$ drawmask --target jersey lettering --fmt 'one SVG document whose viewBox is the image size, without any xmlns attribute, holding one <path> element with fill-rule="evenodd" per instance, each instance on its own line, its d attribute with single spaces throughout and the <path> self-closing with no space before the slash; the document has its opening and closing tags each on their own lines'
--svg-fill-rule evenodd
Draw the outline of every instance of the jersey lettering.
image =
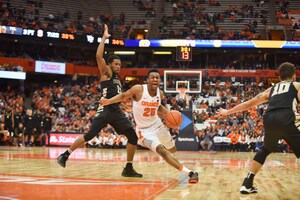
<svg viewBox="0 0 300 200">
<path fill-rule="evenodd" d="M 121 93 L 121 89 L 120 85 L 117 85 L 117 93 L 120 94 Z"/>
<path fill-rule="evenodd" d="M 151 117 L 155 116 L 155 112 L 156 108 L 150 108 L 148 107 L 144 109 L 144 111 L 143 116 L 147 117 Z"/>
<path fill-rule="evenodd" d="M 95 117 L 97 117 L 100 113 L 101 112 L 103 111 L 104 107 L 103 106 L 99 104 L 98 109 L 97 107 L 97 111 Z M 103 88 L 102 96 L 101 99 L 106 98 L 107 94 L 107 88 Z"/>
<path fill-rule="evenodd" d="M 106 98 L 107 94 L 107 88 L 103 88 L 102 97 L 102 98 Z"/>
<path fill-rule="evenodd" d="M 291 84 L 289 83 L 279 83 L 281 84 L 277 84 L 274 88 L 274 90 L 272 94 L 272 97 L 279 94 L 287 93 L 289 90 L 289 88 Z"/>
</svg>

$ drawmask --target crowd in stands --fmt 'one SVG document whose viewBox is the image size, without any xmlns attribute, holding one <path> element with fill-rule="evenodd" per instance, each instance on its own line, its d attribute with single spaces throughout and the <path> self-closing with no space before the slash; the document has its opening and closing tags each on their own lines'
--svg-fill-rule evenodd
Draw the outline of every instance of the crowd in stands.
<svg viewBox="0 0 300 200">
<path fill-rule="evenodd" d="M 267 25 L 269 15 L 265 1 L 253 1 L 248 4 L 242 6 L 230 5 L 222 11 L 210 11 L 210 7 L 218 7 L 222 6 L 220 2 L 213 0 L 206 1 L 202 0 L 168 0 L 165 5 L 172 4 L 173 11 L 170 16 L 162 9 L 163 16 L 161 20 L 161 24 L 159 31 L 162 39 L 172 38 L 209 39 L 234 40 L 241 40 L 262 39 L 261 34 L 257 30 L 258 24 Z M 136 35 L 133 28 L 137 25 L 150 23 L 149 18 L 154 19 L 157 15 L 157 9 L 154 5 L 154 1 L 146 0 L 148 1 L 135 0 L 131 6 L 135 7 L 139 10 L 145 11 L 145 19 L 137 19 L 130 22 L 126 21 L 126 12 L 121 12 L 118 17 L 108 13 L 100 13 L 96 16 L 91 16 L 87 17 L 83 11 L 78 10 L 76 16 L 72 16 L 67 10 L 65 12 L 49 13 L 47 17 L 43 18 L 40 15 L 40 10 L 45 8 L 43 1 L 37 0 L 26 1 L 23 6 L 15 5 L 8 0 L 0 1 L 0 25 L 13 26 L 38 30 L 39 29 L 70 33 L 84 33 L 88 34 L 101 35 L 103 31 L 103 24 L 108 24 L 113 33 L 121 33 L 121 37 L 125 39 L 134 39 Z M 276 3 L 280 6 L 275 15 L 280 24 L 290 25 L 292 29 L 292 40 L 299 40 L 299 21 L 300 17 L 299 10 L 291 10 L 288 0 L 277 0 Z M 243 30 L 238 28 L 229 30 L 224 30 L 219 25 L 225 22 L 231 22 L 233 27 L 243 24 Z M 172 28 L 172 24 L 178 22 L 185 22 L 182 28 Z M 253 9 L 257 7 L 261 9 Z"/>
<path fill-rule="evenodd" d="M 117 17 L 109 13 L 99 13 L 99 15 L 86 17 L 84 11 L 78 10 L 76 16 L 71 16 L 70 12 L 67 11 L 67 7 L 65 12 L 48 13 L 47 17 L 42 18 L 40 14 L 40 10 L 43 9 L 43 1 L 35 0 L 26 1 L 22 6 L 15 5 L 8 0 L 0 1 L 0 24 L 6 26 L 13 26 L 37 30 L 38 29 L 68 33 L 83 33 L 97 35 L 101 35 L 103 32 L 103 24 L 107 24 L 112 31 L 112 35 L 114 36 L 114 32 L 121 32 L 124 38 L 130 37 L 129 33 L 131 26 L 138 24 L 147 24 L 147 18 L 153 18 L 157 15 L 153 6 L 153 1 L 142 2 L 141 0 L 137 1 L 133 1 L 133 6 L 145 11 L 145 19 L 137 19 L 129 24 L 125 24 L 126 13 L 122 12 Z"/>
<path fill-rule="evenodd" d="M 178 0 L 171 1 L 173 8 L 173 12 L 172 16 L 165 15 L 162 19 L 162 26 L 159 28 L 163 38 L 185 38 L 187 37 L 199 39 L 260 39 L 261 35 L 255 31 L 259 20 L 262 24 L 266 24 L 267 20 L 267 12 L 260 3 L 257 5 L 261 6 L 261 12 L 254 11 L 252 4 L 239 7 L 233 5 L 228 6 L 226 11 L 213 13 L 209 11 L 209 8 L 205 7 L 206 3 L 210 6 L 220 6 L 220 2 L 213 0 L 207 2 L 190 0 L 188 1 Z M 41 19 L 39 10 L 43 9 L 43 1 L 26 1 L 25 5 L 19 7 L 12 5 L 9 0 L 0 2 L 0 23 L 3 25 L 34 29 L 41 29 L 53 31 L 72 33 L 83 32 L 89 34 L 101 34 L 103 31 L 103 23 L 108 24 L 111 30 L 122 32 L 124 38 L 131 38 L 133 32 L 129 29 L 136 24 L 146 24 L 148 18 L 154 18 L 156 15 L 156 9 L 153 5 L 154 1 L 133 1 L 133 5 L 139 10 L 145 10 L 145 19 L 137 19 L 129 24 L 125 24 L 126 13 L 121 12 L 119 16 L 114 16 L 108 13 L 101 13 L 97 16 L 84 17 L 83 11 L 78 10 L 76 17 L 70 17 L 69 11 L 54 13 L 49 13 L 47 17 Z M 229 19 L 233 24 L 240 23 L 244 24 L 243 30 L 235 31 L 226 31 L 218 27 L 218 23 L 223 23 L 224 19 Z M 167 31 L 174 20 L 187 22 L 181 30 L 172 30 L 167 35 L 163 34 Z M 204 29 L 196 28 L 196 24 L 205 25 Z"/>
<path fill-rule="evenodd" d="M 300 10 L 292 10 L 294 9 L 290 6 L 290 2 L 287 0 L 278 0 L 275 2 L 279 5 L 279 9 L 277 10 L 276 11 L 276 16 L 279 24 L 290 27 L 293 41 L 299 41 L 300 39 L 300 30 L 299 26 L 300 20 Z"/>
<path fill-rule="evenodd" d="M 170 38 L 179 38 L 204 39 L 238 40 L 241 39 L 247 40 L 256 39 L 261 39 L 261 35 L 256 30 L 259 19 L 262 24 L 266 25 L 268 11 L 264 9 L 260 3 L 261 11 L 254 11 L 252 4 L 240 7 L 233 5 L 229 5 L 227 9 L 222 12 L 211 12 L 209 8 L 205 7 L 205 1 L 193 1 L 173 0 L 172 2 L 173 12 L 172 16 L 163 15 L 165 16 L 161 19 L 162 24 L 160 27 L 160 33 L 163 39 Z M 229 31 L 223 30 L 217 25 L 224 22 L 225 19 L 230 19 L 233 25 L 242 23 L 244 26 L 243 30 L 235 31 L 233 30 Z M 185 25 L 179 30 L 173 30 L 169 31 L 170 28 L 175 21 L 184 21 Z M 213 0 L 208 1 L 209 6 L 220 6 L 220 2 Z M 197 28 L 197 25 L 204 25 L 204 28 Z"/>
<path fill-rule="evenodd" d="M 1 64 L 0 62 L 0 71 L 23 71 L 23 67 L 19 65 L 17 66 L 15 66 L 10 63 L 5 63 Z"/>
</svg>

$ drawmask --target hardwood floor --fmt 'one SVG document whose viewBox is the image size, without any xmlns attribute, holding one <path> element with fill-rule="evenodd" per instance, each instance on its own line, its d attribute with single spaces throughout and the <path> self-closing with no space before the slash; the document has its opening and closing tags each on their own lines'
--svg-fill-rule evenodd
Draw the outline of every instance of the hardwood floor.
<svg viewBox="0 0 300 200">
<path fill-rule="evenodd" d="M 293 154 L 274 153 L 269 156 L 264 166 L 255 178 L 255 183 L 258 188 L 258 194 L 243 195 L 238 192 L 241 184 L 248 171 L 249 164 L 255 153 L 219 152 L 198 152 L 180 151 L 175 153 L 176 157 L 188 167 L 199 172 L 199 184 L 188 184 L 188 179 L 186 175 L 180 173 L 166 163 L 156 154 L 147 150 L 138 150 L 134 160 L 134 166 L 137 171 L 144 174 L 144 178 L 125 178 L 121 176 L 122 169 L 126 162 L 126 150 L 96 149 L 77 149 L 71 156 L 67 163 L 67 167 L 63 168 L 57 164 L 56 159 L 59 154 L 63 152 L 66 148 L 54 147 L 33 147 L 29 148 L 7 147 L 0 146 L 0 200 L 5 199 L 67 199 L 156 199 L 160 200 L 183 199 L 191 200 L 198 199 L 237 199 L 241 200 L 256 199 L 261 200 L 300 199 L 299 185 L 300 181 L 300 165 Z"/>
</svg>

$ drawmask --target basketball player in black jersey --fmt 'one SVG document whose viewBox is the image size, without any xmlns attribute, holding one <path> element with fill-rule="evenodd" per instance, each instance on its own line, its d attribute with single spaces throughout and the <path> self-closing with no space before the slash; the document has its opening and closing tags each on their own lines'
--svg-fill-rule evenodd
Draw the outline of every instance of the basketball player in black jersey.
<svg viewBox="0 0 300 200">
<path fill-rule="evenodd" d="M 14 129 L 14 113 L 11 106 L 7 106 L 7 108 L 4 113 L 4 120 L 5 126 L 5 130 L 8 130 L 10 135 L 14 130 L 13 127 Z"/>
<path fill-rule="evenodd" d="M 128 137 L 127 150 L 127 162 L 126 166 L 122 172 L 122 176 L 129 177 L 142 177 L 142 174 L 137 173 L 133 168 L 132 163 L 135 152 L 138 139 L 130 121 L 125 115 L 121 109 L 119 104 L 117 103 L 109 106 L 102 107 L 104 106 L 99 105 L 98 109 L 90 128 L 88 132 L 82 136 L 78 137 L 71 147 L 57 158 L 58 163 L 63 167 L 66 167 L 66 162 L 70 154 L 75 150 L 86 142 L 94 138 L 101 130 L 103 128 L 109 124 L 113 127 L 118 134 L 124 134 Z M 111 98 L 121 92 L 121 83 L 118 75 L 120 71 L 121 64 L 120 57 L 113 55 L 108 58 L 108 66 L 103 58 L 103 54 L 104 50 L 105 40 L 110 37 L 107 25 L 104 25 L 104 33 L 101 41 L 99 45 L 97 50 L 96 57 L 101 78 L 101 90 L 102 98 Z"/>
<path fill-rule="evenodd" d="M 242 103 L 229 110 L 223 109 L 218 110 L 220 115 L 227 115 L 241 111 L 243 111 L 260 104 L 268 102 L 268 106 L 266 112 L 263 117 L 263 122 L 265 130 L 264 144 L 262 148 L 254 157 L 249 172 L 242 185 L 239 191 L 243 194 L 257 193 L 257 189 L 253 185 L 253 179 L 264 163 L 268 155 L 272 152 L 277 152 L 279 147 L 278 144 L 278 140 L 283 139 L 290 145 L 290 147 L 298 159 L 299 164 L 300 150 L 300 116 L 297 112 L 296 107 L 300 99 L 300 83 L 295 82 L 296 78 L 295 67 L 292 63 L 284 62 L 279 67 L 279 74 L 281 82 L 280 82 L 269 88 L 252 99 Z"/>
</svg>

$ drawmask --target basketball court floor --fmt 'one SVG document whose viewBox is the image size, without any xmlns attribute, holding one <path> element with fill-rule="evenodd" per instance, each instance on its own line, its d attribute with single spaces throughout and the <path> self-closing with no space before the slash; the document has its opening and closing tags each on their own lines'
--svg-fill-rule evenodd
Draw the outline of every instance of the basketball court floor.
<svg viewBox="0 0 300 200">
<path fill-rule="evenodd" d="M 57 164 L 56 157 L 66 149 L 59 147 L 33 147 L 29 148 L 7 147 L 1 146 L 0 151 L 0 199 L 14 200 L 19 199 L 82 199 L 101 199 L 148 200 L 152 199 L 165 200 L 185 199 L 189 200 L 208 199 L 234 199 L 242 200 L 255 199 L 259 200 L 300 199 L 300 165 L 293 154 L 285 154 L 281 153 L 271 154 L 267 160 L 265 165 L 259 173 L 255 181 L 259 191 L 257 194 L 243 195 L 238 192 L 254 153 L 220 152 L 198 152 L 180 151 L 175 154 L 177 158 L 190 168 L 199 172 L 199 184 L 188 184 L 188 178 L 164 162 L 158 155 L 147 150 L 137 150 L 134 166 L 138 172 L 143 173 L 144 178 L 125 178 L 121 176 L 122 167 L 126 164 L 126 150 L 113 149 L 79 149 L 74 152 L 67 163 L 67 167 L 63 168 Z"/>
</svg>

